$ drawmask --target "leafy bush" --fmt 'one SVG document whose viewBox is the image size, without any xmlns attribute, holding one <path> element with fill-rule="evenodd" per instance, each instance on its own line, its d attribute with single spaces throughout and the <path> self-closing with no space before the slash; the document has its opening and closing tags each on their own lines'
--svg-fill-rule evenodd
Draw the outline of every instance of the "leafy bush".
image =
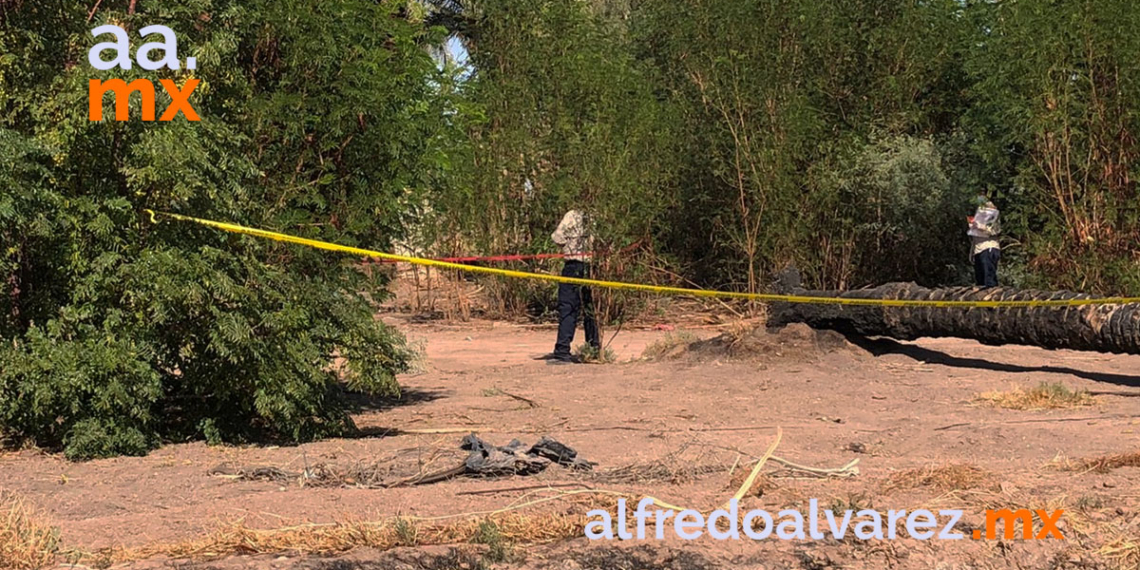
<svg viewBox="0 0 1140 570">
<path fill-rule="evenodd" d="M 475 69 L 465 89 L 470 101 L 469 155 L 454 155 L 467 167 L 461 184 L 443 186 L 433 201 L 448 222 L 439 225 L 440 243 L 459 241 L 486 252 L 550 251 L 545 237 L 568 205 L 594 210 L 608 244 L 648 243 L 655 264 L 704 287 L 762 290 L 772 274 L 795 262 L 811 287 L 854 288 L 897 279 L 952 286 L 969 280 L 964 197 L 986 192 L 1003 214 L 1003 283 L 1113 293 L 1140 292 L 1134 243 L 1140 238 L 1140 209 L 1135 207 L 1140 161 L 1140 100 L 1133 95 L 1140 84 L 1140 39 L 1132 32 L 1140 22 L 1140 4 L 1127 0 L 1064 1 L 1047 10 L 1032 2 L 850 0 L 846 2 L 703 0 L 667 2 L 508 0 L 485 2 L 431 0 L 436 18 L 465 40 Z"/>
<path fill-rule="evenodd" d="M 901 280 L 914 280 L 926 285 L 953 283 L 957 277 L 956 267 L 963 267 L 968 256 L 968 240 L 964 233 L 964 218 L 973 213 L 970 200 L 974 194 L 967 188 L 953 188 L 943 169 L 940 153 L 932 141 L 902 136 L 879 141 L 865 146 L 839 175 L 838 183 L 844 202 L 851 205 L 856 272 L 855 282 L 872 284 Z"/>
<path fill-rule="evenodd" d="M 72 459 L 144 453 L 162 441 L 203 438 L 215 442 L 270 438 L 303 441 L 352 429 L 344 388 L 372 393 L 396 393 L 395 375 L 406 367 L 408 353 L 401 335 L 377 321 L 368 298 L 382 299 L 383 278 L 367 279 L 348 258 L 151 218 L 143 209 L 171 211 L 283 230 L 319 239 L 384 248 L 416 212 L 412 205 L 445 167 L 435 147 L 447 103 L 438 89 L 448 81 L 425 48 L 441 37 L 405 15 L 405 1 L 155 0 L 141 3 L 101 3 L 88 25 L 88 8 L 78 3 L 15 2 L 0 7 L 0 431 L 47 446 L 61 446 Z M 191 100 L 202 121 L 140 122 L 137 117 L 127 122 L 87 120 L 87 79 L 185 77 L 191 73 L 203 81 Z M 135 30 L 150 24 L 169 24 L 179 35 L 180 58 L 193 54 L 199 62 L 196 72 L 94 71 L 85 63 L 92 27 L 110 22 Z"/>
</svg>

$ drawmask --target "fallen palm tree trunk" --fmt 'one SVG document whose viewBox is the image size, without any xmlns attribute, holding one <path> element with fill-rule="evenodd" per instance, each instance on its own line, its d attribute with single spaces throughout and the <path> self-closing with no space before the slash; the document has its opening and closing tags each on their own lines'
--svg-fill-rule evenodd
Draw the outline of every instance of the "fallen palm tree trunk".
<svg viewBox="0 0 1140 570">
<path fill-rule="evenodd" d="M 804 323 L 816 329 L 830 329 L 846 334 L 889 337 L 901 340 L 911 340 L 923 337 L 953 337 L 973 339 L 989 345 L 1019 344 L 1054 349 L 1069 349 L 1117 353 L 1140 354 L 1140 307 L 1139 303 L 1058 307 L 930 307 L 866 306 L 831 304 L 794 304 L 778 302 L 772 305 L 768 321 L 768 327 L 780 328 L 791 323 Z M 956 288 L 928 289 L 909 283 L 891 283 L 876 288 L 844 292 L 804 290 L 794 285 L 781 287 L 783 293 L 820 297 L 936 301 L 1013 301 L 1090 299 L 1089 295 L 1064 291 L 1051 292 L 1000 288 Z"/>
</svg>

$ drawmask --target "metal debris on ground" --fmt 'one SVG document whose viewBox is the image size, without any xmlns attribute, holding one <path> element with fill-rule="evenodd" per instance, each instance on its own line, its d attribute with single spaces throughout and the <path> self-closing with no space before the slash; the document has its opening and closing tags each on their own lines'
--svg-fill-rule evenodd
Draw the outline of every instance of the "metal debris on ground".
<svg viewBox="0 0 1140 570">
<path fill-rule="evenodd" d="M 461 439 L 460 449 L 471 452 L 461 465 L 431 473 L 421 474 L 386 485 L 392 487 L 428 484 L 458 476 L 499 477 L 516 475 L 523 476 L 531 475 L 541 472 L 552 464 L 557 464 L 576 470 L 591 470 L 595 464 L 580 458 L 575 450 L 551 438 L 544 436 L 536 443 L 528 449 L 521 441 L 514 439 L 505 446 L 493 446 L 472 433 Z"/>
<path fill-rule="evenodd" d="M 577 451 L 545 435 L 536 443 L 524 452 L 525 445 L 516 439 L 501 447 L 490 445 L 473 433 L 463 437 L 460 448 L 471 452 L 464 464 L 469 474 L 493 476 L 500 475 L 528 475 L 542 471 L 552 462 L 572 469 L 589 470 L 595 465 L 577 456 Z"/>
<path fill-rule="evenodd" d="M 295 480 L 304 486 L 385 488 L 428 484 L 460 476 L 486 477 L 525 476 L 541 472 L 551 465 L 556 464 L 575 470 L 591 470 L 595 464 L 578 456 L 577 451 L 554 439 L 544 436 L 530 448 L 516 439 L 504 446 L 493 446 L 472 433 L 462 438 L 459 448 L 470 453 L 460 464 L 432 472 L 421 472 L 413 476 L 391 479 L 392 467 L 377 464 L 366 466 L 336 467 L 321 463 L 307 468 L 302 472 L 292 472 L 269 466 L 238 468 L 225 463 L 209 471 L 209 475 L 240 480 L 281 482 Z"/>
</svg>

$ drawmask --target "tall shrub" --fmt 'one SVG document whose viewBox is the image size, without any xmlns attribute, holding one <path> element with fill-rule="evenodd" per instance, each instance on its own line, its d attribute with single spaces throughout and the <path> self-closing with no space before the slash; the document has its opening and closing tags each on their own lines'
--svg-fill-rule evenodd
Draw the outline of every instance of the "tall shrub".
<svg viewBox="0 0 1140 570">
<path fill-rule="evenodd" d="M 405 2 L 361 0 L 151 0 L 90 3 L 43 1 L 0 4 L 0 429 L 12 435 L 62 447 L 74 458 L 144 452 L 160 441 L 194 438 L 225 442 L 267 436 L 296 441 L 342 432 L 352 426 L 341 384 L 370 393 L 393 393 L 407 357 L 402 335 L 375 320 L 363 290 L 377 295 L 384 281 L 367 282 L 347 258 L 150 218 L 146 208 L 245 223 L 338 242 L 383 248 L 416 210 L 417 198 L 445 166 L 434 146 L 443 113 L 439 71 L 425 47 L 440 36 L 408 15 Z M 87 80 L 116 77 L 183 80 L 192 76 L 202 81 L 191 100 L 202 121 L 140 122 L 136 104 L 129 122 L 87 120 Z M 136 30 L 151 24 L 167 24 L 179 34 L 180 57 L 196 56 L 196 71 L 94 71 L 85 61 L 93 27 L 107 22 L 126 27 L 139 47 Z"/>
</svg>

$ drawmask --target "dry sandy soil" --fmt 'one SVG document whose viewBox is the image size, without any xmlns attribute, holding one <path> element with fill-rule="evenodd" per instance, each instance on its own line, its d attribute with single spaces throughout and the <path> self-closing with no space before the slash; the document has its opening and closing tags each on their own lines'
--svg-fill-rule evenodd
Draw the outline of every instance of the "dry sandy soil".
<svg viewBox="0 0 1140 570">
<path fill-rule="evenodd" d="M 74 463 L 34 450 L 0 453 L 0 486 L 21 495 L 60 529 L 63 545 L 85 564 L 151 568 L 626 568 L 856 568 L 1140 568 L 1140 467 L 1082 469 L 1081 459 L 1140 451 L 1140 357 L 985 346 L 966 340 L 880 341 L 824 350 L 772 348 L 730 357 L 709 349 L 651 361 L 640 359 L 645 347 L 677 333 L 646 329 L 621 331 L 612 344 L 618 363 L 552 366 L 532 358 L 551 349 L 553 329 L 499 323 L 415 324 L 396 316 L 386 317 L 427 349 L 421 371 L 402 376 L 403 398 L 363 403 L 356 420 L 364 435 L 293 447 L 168 445 L 144 457 Z M 460 538 L 442 546 L 416 533 L 417 524 L 465 524 L 482 516 L 405 523 L 401 536 L 422 546 L 391 548 L 361 535 L 348 543 L 371 545 L 338 552 L 264 552 L 261 543 L 233 552 L 206 540 L 225 528 L 310 530 L 348 527 L 298 526 L 313 523 L 342 523 L 486 512 L 588 486 L 704 509 L 718 507 L 736 490 L 754 460 L 773 442 L 779 427 L 783 434 L 775 455 L 798 464 L 833 469 L 858 458 L 859 475 L 847 478 L 808 477 L 772 462 L 765 467 L 760 496 L 746 497 L 746 508 L 806 508 L 809 497 L 847 509 L 964 508 L 963 531 L 978 527 L 985 507 L 1063 508 L 1064 541 L 746 541 L 590 541 L 555 528 L 594 506 L 611 508 L 613 495 L 577 494 L 510 512 L 514 539 L 487 545 Z M 458 441 L 469 430 L 500 446 L 515 438 L 528 443 L 552 435 L 598 465 L 588 475 L 554 467 L 536 476 L 495 479 L 463 478 L 405 488 L 363 488 L 354 477 L 339 486 L 309 485 L 299 479 L 249 480 L 234 476 L 243 468 L 272 466 L 287 472 L 368 466 L 389 479 L 451 466 L 459 458 Z M 1093 404 L 1053 410 L 1009 410 L 978 402 L 979 393 L 1033 388 L 1044 381 L 1091 392 Z M 707 339 L 718 332 L 704 328 L 691 333 Z"/>
</svg>

